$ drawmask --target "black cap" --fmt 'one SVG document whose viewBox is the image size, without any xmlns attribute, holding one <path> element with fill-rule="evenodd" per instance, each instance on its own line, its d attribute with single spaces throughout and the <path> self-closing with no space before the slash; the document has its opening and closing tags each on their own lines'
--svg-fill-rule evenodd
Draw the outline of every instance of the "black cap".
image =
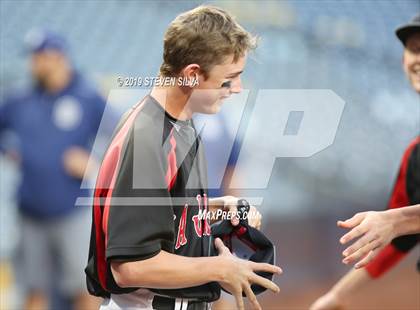
<svg viewBox="0 0 420 310">
<path fill-rule="evenodd" d="M 253 261 L 259 263 L 264 263 L 275 264 L 275 248 L 271 241 L 260 231 L 248 225 L 247 220 L 241 219 L 239 225 L 235 226 L 232 225 L 230 220 L 224 220 L 211 226 L 210 255 L 218 255 L 214 245 L 214 241 L 216 238 L 220 238 L 233 254 L 242 259 Z M 240 213 L 244 211 L 249 212 L 249 204 L 244 200 L 238 200 L 238 210 Z M 254 294 L 259 294 L 265 291 L 266 288 L 252 283 L 251 288 Z M 257 274 L 272 281 L 273 275 L 274 274 L 266 272 L 257 272 Z"/>
<path fill-rule="evenodd" d="M 404 46 L 406 43 L 406 39 L 407 41 L 408 37 L 415 33 L 420 32 L 420 13 L 419 13 L 407 24 L 400 27 L 396 29 L 396 34 L 397 36 L 403 44 Z"/>
</svg>

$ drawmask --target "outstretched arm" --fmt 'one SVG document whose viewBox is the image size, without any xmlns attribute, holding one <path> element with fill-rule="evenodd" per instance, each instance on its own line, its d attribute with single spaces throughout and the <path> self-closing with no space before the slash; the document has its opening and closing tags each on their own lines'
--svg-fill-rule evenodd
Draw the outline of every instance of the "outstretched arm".
<svg viewBox="0 0 420 310">
<path fill-rule="evenodd" d="M 242 260 L 232 255 L 228 249 L 220 239 L 216 239 L 215 244 L 220 256 L 212 257 L 185 257 L 169 253 L 162 250 L 155 256 L 146 260 L 125 262 L 112 261 L 111 268 L 114 277 L 117 283 L 121 287 L 144 287 L 169 289 L 196 286 L 215 281 L 219 282 L 222 287 L 230 292 L 235 296 L 238 309 L 244 309 L 244 304 L 242 298 L 242 292 L 245 293 L 255 309 L 262 309 L 250 287 L 253 282 L 269 289 L 276 293 L 280 290 L 275 283 L 256 274 L 257 271 L 263 271 L 277 274 L 281 274 L 281 269 L 276 266 L 268 264 Z"/>
<path fill-rule="evenodd" d="M 343 308 L 344 304 L 351 296 L 353 292 L 361 288 L 365 284 L 371 281 L 371 278 L 367 271 L 363 268 L 361 269 L 352 269 L 345 275 L 324 295 L 319 298 L 311 305 L 310 310 L 338 310 Z"/>
<path fill-rule="evenodd" d="M 355 267 L 360 268 L 365 266 L 374 259 L 379 252 L 395 238 L 404 235 L 412 234 L 420 232 L 420 204 L 417 205 L 377 212 L 373 211 L 360 213 L 345 221 L 338 221 L 337 226 L 344 228 L 352 229 L 340 239 L 341 244 L 345 244 L 353 240 L 357 240 L 352 245 L 346 248 L 343 252 L 344 257 L 343 262 L 347 264 L 351 264 L 357 262 Z"/>
</svg>

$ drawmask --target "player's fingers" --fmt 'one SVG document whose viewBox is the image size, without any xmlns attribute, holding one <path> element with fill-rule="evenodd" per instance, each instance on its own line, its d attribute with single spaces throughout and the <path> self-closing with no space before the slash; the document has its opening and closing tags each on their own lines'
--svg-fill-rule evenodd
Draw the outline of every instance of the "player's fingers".
<svg viewBox="0 0 420 310">
<path fill-rule="evenodd" d="M 258 263 L 250 261 L 249 262 L 249 263 L 253 271 L 260 271 L 278 274 L 280 274 L 283 272 L 281 268 L 277 266 L 266 263 Z"/>
<path fill-rule="evenodd" d="M 339 239 L 341 244 L 345 244 L 353 239 L 361 236 L 367 232 L 368 228 L 363 225 L 359 225 L 351 230 Z"/>
<path fill-rule="evenodd" d="M 226 207 L 228 210 L 229 214 L 231 217 L 231 223 L 233 226 L 237 226 L 238 225 L 240 221 L 239 220 L 237 209 L 237 205 L 229 205 Z"/>
<path fill-rule="evenodd" d="M 351 218 L 344 221 L 338 221 L 337 224 L 339 227 L 346 228 L 352 228 L 358 225 L 362 222 L 366 215 L 366 212 L 361 212 L 363 213 L 358 213 L 356 214 Z"/>
<path fill-rule="evenodd" d="M 369 252 L 378 247 L 380 244 L 378 240 L 374 240 L 363 247 L 351 255 L 343 259 L 343 263 L 348 264 L 354 263 L 354 262 L 359 260 L 363 258 L 367 255 L 369 254 Z"/>
<path fill-rule="evenodd" d="M 262 221 L 261 222 L 261 217 L 260 217 L 257 222 L 255 226 L 256 229 L 260 230 L 261 229 L 261 225 Z"/>
<path fill-rule="evenodd" d="M 248 217 L 248 222 L 250 226 L 255 228 L 259 229 L 259 226 L 261 222 L 259 218 L 257 216 L 253 215 L 250 217 Z"/>
<path fill-rule="evenodd" d="M 371 234 L 368 233 L 364 235 L 356 241 L 350 246 L 345 249 L 342 253 L 343 256 L 347 257 L 351 255 L 360 249 L 367 245 L 375 239 Z"/>
<path fill-rule="evenodd" d="M 254 309 L 260 310 L 262 309 L 258 302 L 258 301 L 250 286 L 247 284 L 245 284 L 243 288 L 244 291 L 248 299 L 252 305 Z"/>
<path fill-rule="evenodd" d="M 369 254 L 355 265 L 356 270 L 357 269 L 362 268 L 364 267 L 374 259 L 377 255 L 381 249 L 383 247 L 378 247 L 374 249 L 369 253 Z"/>
<path fill-rule="evenodd" d="M 216 238 L 214 242 L 214 244 L 217 250 L 219 255 L 228 254 L 230 253 L 229 249 L 225 246 L 220 238 Z"/>
<path fill-rule="evenodd" d="M 280 292 L 280 288 L 273 282 L 269 280 L 254 273 L 254 274 L 251 275 L 250 280 L 251 282 L 259 285 L 271 290 L 271 291 L 275 293 L 279 293 Z"/>
<path fill-rule="evenodd" d="M 234 294 L 233 294 L 235 298 L 236 302 L 236 303 L 238 310 L 242 310 L 246 309 L 244 307 L 244 302 L 242 296 L 242 291 L 240 290 L 235 291 L 237 290 L 235 290 Z"/>
<path fill-rule="evenodd" d="M 236 216 L 232 216 L 231 220 L 231 224 L 234 226 L 240 225 L 239 224 L 239 218 L 235 215 Z"/>
<path fill-rule="evenodd" d="M 261 225 L 262 217 L 261 213 L 257 211 L 257 210 L 255 207 L 251 206 L 248 219 L 249 225 L 257 229 L 260 229 Z"/>
</svg>

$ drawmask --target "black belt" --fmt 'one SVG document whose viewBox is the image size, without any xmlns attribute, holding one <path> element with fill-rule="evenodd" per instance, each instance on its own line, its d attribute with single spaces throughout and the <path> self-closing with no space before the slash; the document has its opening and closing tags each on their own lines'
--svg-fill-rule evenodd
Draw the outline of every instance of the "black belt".
<svg viewBox="0 0 420 310">
<path fill-rule="evenodd" d="M 186 299 L 178 298 L 177 299 L 164 297 L 160 296 L 154 296 L 153 301 L 153 309 L 162 310 L 210 310 L 211 303 L 199 301 L 194 301 Z"/>
</svg>

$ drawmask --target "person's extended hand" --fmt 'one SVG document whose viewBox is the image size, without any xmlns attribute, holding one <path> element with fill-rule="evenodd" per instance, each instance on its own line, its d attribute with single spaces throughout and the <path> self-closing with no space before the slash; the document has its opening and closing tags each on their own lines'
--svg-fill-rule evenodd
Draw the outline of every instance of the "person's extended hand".
<svg viewBox="0 0 420 310">
<path fill-rule="evenodd" d="M 232 216 L 231 221 L 232 225 L 237 226 L 239 223 L 239 219 L 237 216 L 238 200 L 240 200 L 236 197 L 232 196 L 226 196 L 222 197 L 224 201 L 224 210 L 228 211 Z M 260 229 L 261 225 L 262 216 L 260 213 L 254 206 L 250 205 L 250 209 L 247 215 L 248 223 L 251 227 L 253 227 L 257 229 Z"/>
<path fill-rule="evenodd" d="M 234 256 L 218 237 L 215 241 L 215 246 L 219 254 L 221 264 L 215 268 L 221 268 L 223 275 L 223 280 L 218 282 L 224 289 L 232 294 L 235 298 L 238 309 L 243 310 L 244 308 L 244 302 L 242 296 L 243 291 L 248 298 L 254 309 L 262 309 L 256 297 L 251 288 L 251 284 L 255 283 L 264 287 L 276 293 L 280 291 L 279 287 L 273 282 L 255 273 L 256 271 L 262 271 L 275 274 L 279 274 L 283 271 L 279 267 L 265 263 L 258 263 L 241 259 Z"/>
<path fill-rule="evenodd" d="M 380 250 L 390 243 L 393 238 L 395 238 L 395 225 L 393 224 L 392 217 L 387 211 L 378 212 L 373 211 L 358 213 L 351 218 L 345 221 L 338 221 L 337 224 L 340 227 L 350 229 L 352 229 L 340 239 L 340 243 L 345 244 L 357 238 L 358 238 L 353 244 L 345 249 L 342 254 L 344 255 L 343 263 L 348 264 L 352 264 L 356 262 L 355 268 L 361 268 L 365 266 L 374 259 Z"/>
</svg>

